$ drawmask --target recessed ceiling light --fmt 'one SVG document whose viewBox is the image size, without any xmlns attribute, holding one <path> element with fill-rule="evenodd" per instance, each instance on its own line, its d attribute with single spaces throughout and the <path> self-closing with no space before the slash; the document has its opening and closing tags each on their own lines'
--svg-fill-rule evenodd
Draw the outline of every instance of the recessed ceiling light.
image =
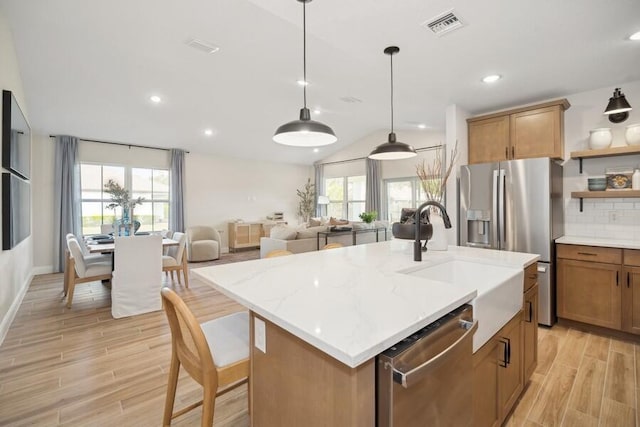
<svg viewBox="0 0 640 427">
<path fill-rule="evenodd" d="M 159 103 L 163 100 L 159 97 L 160 96 L 154 95 L 149 97 L 150 101 L 154 103 Z"/>
<path fill-rule="evenodd" d="M 483 78 L 482 81 L 486 83 L 493 83 L 501 79 L 503 77 L 500 75 L 495 74 L 493 75 L 489 75 Z"/>
<path fill-rule="evenodd" d="M 302 80 L 297 80 L 297 83 L 301 86 L 306 86 L 310 83 L 309 82 L 301 79 Z"/>
<path fill-rule="evenodd" d="M 428 127 L 424 124 L 419 124 L 416 126 L 420 129 L 425 129 Z"/>
<path fill-rule="evenodd" d="M 319 115 L 323 112 L 319 109 L 314 109 L 313 112 L 315 115 Z"/>
<path fill-rule="evenodd" d="M 640 31 L 639 31 L 629 36 L 629 40 L 636 41 L 640 40 Z"/>
<path fill-rule="evenodd" d="M 319 149 L 318 148 L 314 148 L 313 151 L 314 153 L 318 153 L 319 151 Z"/>
<path fill-rule="evenodd" d="M 206 129 L 205 131 L 204 129 L 204 133 L 206 136 L 210 136 L 213 135 L 213 131 L 210 129 Z"/>
</svg>

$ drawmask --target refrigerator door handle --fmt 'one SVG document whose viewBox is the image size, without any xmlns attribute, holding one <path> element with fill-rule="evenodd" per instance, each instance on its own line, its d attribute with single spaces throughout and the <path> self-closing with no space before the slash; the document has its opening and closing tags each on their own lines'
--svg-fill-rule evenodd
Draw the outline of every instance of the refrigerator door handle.
<svg viewBox="0 0 640 427">
<path fill-rule="evenodd" d="M 500 221 L 499 214 L 498 205 L 499 183 L 499 170 L 493 170 L 492 191 L 492 200 L 491 204 L 492 208 L 491 229 L 491 238 L 492 244 L 495 249 L 500 249 L 500 236 L 499 229 L 500 231 L 499 222 Z"/>
<path fill-rule="evenodd" d="M 499 221 L 498 222 L 500 241 L 500 249 L 503 250 L 506 248 L 506 206 L 505 202 L 506 194 L 506 187 L 505 183 L 506 179 L 505 171 L 502 169 L 500 169 L 498 179 L 498 202 L 497 206 L 498 214 Z"/>
</svg>

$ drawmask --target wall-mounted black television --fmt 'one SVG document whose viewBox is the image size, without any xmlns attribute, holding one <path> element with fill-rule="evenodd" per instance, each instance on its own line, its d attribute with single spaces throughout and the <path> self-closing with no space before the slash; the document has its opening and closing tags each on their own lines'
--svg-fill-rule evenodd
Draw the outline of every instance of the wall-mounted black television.
<svg viewBox="0 0 640 427">
<path fill-rule="evenodd" d="M 20 178 L 13 174 L 4 172 L 2 175 L 2 246 L 3 250 L 8 250 L 13 248 L 30 235 L 31 214 L 30 203 L 30 183 Z"/>
<path fill-rule="evenodd" d="M 14 96 L 11 91 L 3 90 L 2 97 L 2 167 L 16 174 L 25 179 L 30 179 L 30 161 L 31 139 L 31 131 L 27 121 Z"/>
</svg>

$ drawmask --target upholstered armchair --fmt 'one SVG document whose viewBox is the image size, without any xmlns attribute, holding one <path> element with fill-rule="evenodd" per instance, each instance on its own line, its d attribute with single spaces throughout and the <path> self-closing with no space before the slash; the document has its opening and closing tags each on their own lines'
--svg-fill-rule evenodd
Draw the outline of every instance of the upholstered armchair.
<svg viewBox="0 0 640 427">
<path fill-rule="evenodd" d="M 193 262 L 215 260 L 220 258 L 221 242 L 221 238 L 219 232 L 212 227 L 206 226 L 194 226 L 187 229 L 187 258 L 189 262 Z"/>
</svg>

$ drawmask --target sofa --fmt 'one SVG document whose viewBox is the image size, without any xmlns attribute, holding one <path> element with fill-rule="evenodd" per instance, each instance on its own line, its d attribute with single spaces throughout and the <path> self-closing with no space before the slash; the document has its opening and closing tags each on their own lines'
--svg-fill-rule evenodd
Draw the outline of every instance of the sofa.
<svg viewBox="0 0 640 427">
<path fill-rule="evenodd" d="M 286 226 L 280 225 L 272 228 L 270 237 L 262 237 L 260 241 L 260 258 L 264 258 L 266 254 L 274 250 L 285 250 L 295 253 L 300 253 L 313 251 L 317 250 L 317 232 L 327 231 L 333 226 L 329 224 L 308 226 L 307 224 L 296 227 Z M 381 227 L 388 228 L 388 223 L 383 221 L 377 221 L 370 225 L 360 222 L 351 222 L 339 226 L 344 227 L 350 227 L 354 229 L 379 228 Z M 347 233 L 328 237 L 328 243 L 340 243 L 345 246 L 352 246 L 352 233 Z M 369 232 L 367 233 L 359 233 L 356 238 L 357 244 L 370 243 L 376 242 L 376 232 Z M 385 235 L 384 231 L 378 231 L 378 237 L 379 241 L 385 241 Z M 324 246 L 324 236 L 320 236 L 320 249 Z M 390 239 L 391 233 L 387 231 L 387 238 Z"/>
</svg>

